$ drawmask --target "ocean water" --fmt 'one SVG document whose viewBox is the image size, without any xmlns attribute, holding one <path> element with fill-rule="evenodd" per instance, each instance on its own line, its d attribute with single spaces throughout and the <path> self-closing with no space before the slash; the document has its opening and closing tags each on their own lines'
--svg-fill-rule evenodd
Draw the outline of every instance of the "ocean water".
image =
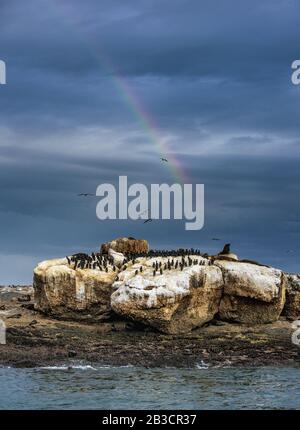
<svg viewBox="0 0 300 430">
<path fill-rule="evenodd" d="M 65 367 L 50 367 L 30 369 L 0 368 L 0 409 L 190 409 L 300 409 L 300 368 L 288 367 L 239 368 L 235 367 L 212 368 L 201 362 L 197 367 L 188 369 L 160 368 L 149 369 L 138 367 L 106 367 L 94 365 L 75 365 L 71 368 Z"/>
</svg>

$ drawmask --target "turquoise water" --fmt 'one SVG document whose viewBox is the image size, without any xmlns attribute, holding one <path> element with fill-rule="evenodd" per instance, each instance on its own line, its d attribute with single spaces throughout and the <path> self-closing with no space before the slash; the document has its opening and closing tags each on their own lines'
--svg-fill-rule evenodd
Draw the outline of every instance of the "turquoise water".
<svg viewBox="0 0 300 430">
<path fill-rule="evenodd" d="M 94 366 L 76 366 L 72 368 L 62 367 L 28 369 L 0 368 L 0 409 L 139 409 L 292 409 L 300 409 L 300 368 L 229 368 L 211 368 L 201 365 L 193 369 L 185 369 L 161 368 L 149 369 L 138 367 L 104 367 Z"/>
</svg>

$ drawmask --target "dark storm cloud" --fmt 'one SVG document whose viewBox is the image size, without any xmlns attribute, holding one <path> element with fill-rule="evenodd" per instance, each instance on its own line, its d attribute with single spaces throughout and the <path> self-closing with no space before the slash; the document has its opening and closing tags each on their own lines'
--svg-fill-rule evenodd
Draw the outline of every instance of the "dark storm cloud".
<svg viewBox="0 0 300 430">
<path fill-rule="evenodd" d="M 299 116 L 300 88 L 292 86 L 290 79 L 292 61 L 299 58 L 299 3 L 291 0 L 264 0 L 248 2 L 207 0 L 167 1 L 135 0 L 124 1 L 34 0 L 2 0 L 0 8 L 0 58 L 7 62 L 7 86 L 0 86 L 1 115 L 0 120 L 0 209 L 1 237 L 0 261 L 2 282 L 29 281 L 33 264 L 42 259 L 73 252 L 79 249 L 90 250 L 115 236 L 127 235 L 145 237 L 154 246 L 198 246 L 215 253 L 219 245 L 210 240 L 216 236 L 233 243 L 235 250 L 245 257 L 254 258 L 298 272 L 299 214 Z M 116 182 L 118 175 L 129 175 L 129 182 L 174 182 L 167 166 L 162 164 L 152 138 L 136 113 L 137 108 L 123 91 L 124 81 L 137 95 L 144 110 L 149 112 L 157 125 L 159 137 L 168 141 L 168 146 L 193 182 L 205 183 L 205 228 L 197 233 L 185 232 L 183 223 L 161 221 L 146 225 L 133 221 L 99 222 L 95 214 L 97 199 L 78 199 L 77 192 L 94 192 L 100 182 Z M 8 255 L 14 256 L 19 261 L 17 270 L 13 271 Z M 292 248 L 296 251 L 290 255 L 285 251 Z"/>
</svg>

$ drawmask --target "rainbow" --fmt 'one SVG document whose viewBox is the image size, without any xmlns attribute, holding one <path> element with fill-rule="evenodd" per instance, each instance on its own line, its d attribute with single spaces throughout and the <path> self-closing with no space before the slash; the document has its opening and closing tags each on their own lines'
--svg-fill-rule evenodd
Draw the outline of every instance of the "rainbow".
<svg viewBox="0 0 300 430">
<path fill-rule="evenodd" d="M 115 86 L 119 91 L 119 93 L 126 102 L 127 106 L 134 115 L 150 140 L 156 148 L 160 158 L 165 158 L 169 161 L 166 164 L 170 170 L 172 175 L 176 181 L 183 184 L 189 182 L 188 178 L 174 153 L 172 153 L 167 144 L 166 139 L 162 138 L 159 128 L 150 114 L 145 108 L 137 94 L 132 86 L 131 87 L 125 77 L 115 72 L 115 70 L 110 61 L 108 64 L 108 59 L 104 57 L 103 52 L 101 56 L 102 63 L 109 72 Z"/>
<path fill-rule="evenodd" d="M 118 93 L 125 102 L 129 110 L 131 111 L 150 141 L 154 146 L 160 158 L 165 158 L 169 161 L 163 164 L 168 167 L 173 178 L 178 182 L 182 184 L 187 183 L 191 183 L 182 166 L 174 153 L 170 149 L 166 140 L 161 135 L 161 131 L 153 118 L 148 111 L 138 95 L 125 77 L 118 73 L 116 68 L 111 61 L 103 51 L 100 51 L 99 47 L 90 41 L 88 45 L 90 51 L 100 64 L 106 71 L 110 77 Z M 64 6 L 60 3 L 52 0 L 50 2 L 53 6 L 54 2 L 62 12 L 61 16 L 64 18 L 69 18 L 69 11 L 64 10 Z M 86 42 L 86 38 L 81 32 L 83 40 Z M 95 46 L 91 49 L 91 44 Z"/>
</svg>

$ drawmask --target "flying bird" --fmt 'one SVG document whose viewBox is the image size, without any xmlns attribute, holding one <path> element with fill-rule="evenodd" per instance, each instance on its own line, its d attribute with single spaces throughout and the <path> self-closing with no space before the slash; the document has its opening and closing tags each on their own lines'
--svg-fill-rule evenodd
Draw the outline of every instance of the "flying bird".
<svg viewBox="0 0 300 430">
<path fill-rule="evenodd" d="M 80 193 L 76 195 L 78 196 L 82 196 L 86 197 L 90 196 L 94 196 L 94 194 L 88 193 Z"/>
<path fill-rule="evenodd" d="M 161 157 L 160 159 L 162 160 L 160 161 L 167 162 L 169 161 L 165 158 Z"/>
</svg>

